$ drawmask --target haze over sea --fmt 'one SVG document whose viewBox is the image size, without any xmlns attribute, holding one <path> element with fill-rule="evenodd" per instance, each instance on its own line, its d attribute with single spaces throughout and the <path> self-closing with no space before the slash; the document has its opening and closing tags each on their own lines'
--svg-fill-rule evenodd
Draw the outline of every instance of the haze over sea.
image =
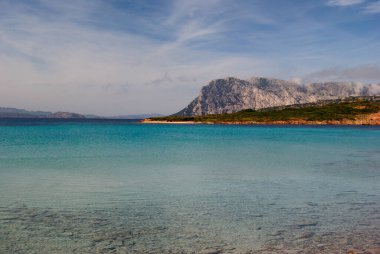
<svg viewBox="0 0 380 254">
<path fill-rule="evenodd" d="M 267 126 L 147 125 L 125 120 L 80 120 L 2 119 L 0 123 L 0 253 L 168 253 L 188 252 L 239 253 L 339 253 L 351 249 L 360 250 L 380 247 L 380 127 Z"/>
</svg>

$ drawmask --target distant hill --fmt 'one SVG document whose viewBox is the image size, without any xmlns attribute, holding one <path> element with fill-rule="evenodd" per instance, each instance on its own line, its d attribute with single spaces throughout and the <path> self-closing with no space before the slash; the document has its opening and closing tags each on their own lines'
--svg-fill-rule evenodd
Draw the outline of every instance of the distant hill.
<svg viewBox="0 0 380 254">
<path fill-rule="evenodd" d="M 86 118 L 86 116 L 80 114 L 68 112 L 55 112 L 57 113 L 53 113 L 47 116 L 49 118 Z"/>
<path fill-rule="evenodd" d="M 27 110 L 14 108 L 0 107 L 0 118 L 86 118 L 86 116 L 80 114 L 68 112 L 56 112 L 56 113 L 41 111 L 29 111 Z"/>
<path fill-rule="evenodd" d="M 22 109 L 12 108 L 4 107 L 0 107 L 0 117 L 46 117 L 51 114 L 52 114 L 51 112 L 37 111 L 29 111 Z"/>
<path fill-rule="evenodd" d="M 368 96 L 379 95 L 380 88 L 380 84 L 366 85 L 362 85 L 352 82 L 330 82 L 299 85 L 293 82 L 276 79 L 254 77 L 248 80 L 243 80 L 236 78 L 229 77 L 224 79 L 217 79 L 212 81 L 207 85 L 202 88 L 198 96 L 185 108 L 174 115 L 181 116 L 199 116 L 203 115 L 231 113 L 238 112 L 245 109 L 258 109 L 297 104 L 310 103 L 322 100 L 341 99 L 353 96 Z"/>
<path fill-rule="evenodd" d="M 155 113 L 151 114 L 140 114 L 126 115 L 112 116 L 110 117 L 106 116 L 90 115 L 92 114 L 85 115 L 69 112 L 61 112 L 61 111 L 53 113 L 54 112 L 40 111 L 30 111 L 23 109 L 12 108 L 4 107 L 0 107 L 0 118 L 68 118 L 85 119 L 83 118 L 92 119 L 143 119 L 151 117 L 159 117 L 164 115 Z"/>
</svg>

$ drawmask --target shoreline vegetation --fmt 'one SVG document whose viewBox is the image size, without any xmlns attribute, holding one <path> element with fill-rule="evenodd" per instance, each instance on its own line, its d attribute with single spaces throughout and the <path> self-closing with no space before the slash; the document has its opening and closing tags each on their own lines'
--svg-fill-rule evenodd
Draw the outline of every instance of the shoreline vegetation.
<svg viewBox="0 0 380 254">
<path fill-rule="evenodd" d="M 351 97 L 344 99 L 321 101 L 313 103 L 291 105 L 257 110 L 247 109 L 234 113 L 215 115 L 193 116 L 177 116 L 155 117 L 143 119 L 141 123 L 166 124 L 234 124 L 257 125 L 380 125 L 380 96 L 371 96 L 367 97 Z"/>
</svg>

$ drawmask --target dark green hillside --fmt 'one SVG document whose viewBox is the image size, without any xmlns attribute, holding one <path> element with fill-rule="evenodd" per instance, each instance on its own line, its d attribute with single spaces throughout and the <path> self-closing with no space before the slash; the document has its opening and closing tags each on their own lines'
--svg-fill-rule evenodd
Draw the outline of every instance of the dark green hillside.
<svg viewBox="0 0 380 254">
<path fill-rule="evenodd" d="M 259 110 L 253 110 L 249 109 L 230 114 L 212 115 L 188 117 L 178 116 L 174 116 L 151 118 L 149 119 L 153 121 L 163 121 L 174 122 L 179 121 L 220 123 L 239 122 L 239 123 L 260 122 L 291 121 L 330 121 L 353 120 L 357 119 L 358 117 L 378 112 L 380 111 L 380 97 L 358 97 L 356 98 L 350 98 L 343 100 L 323 101 L 315 103 L 288 106 Z"/>
</svg>

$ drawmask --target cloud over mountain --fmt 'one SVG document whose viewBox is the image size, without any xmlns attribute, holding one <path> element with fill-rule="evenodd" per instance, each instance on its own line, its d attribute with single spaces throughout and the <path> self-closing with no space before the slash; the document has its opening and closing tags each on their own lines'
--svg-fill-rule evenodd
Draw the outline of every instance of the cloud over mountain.
<svg viewBox="0 0 380 254">
<path fill-rule="evenodd" d="M 376 4 L 365 3 L 353 5 L 353 1 L 333 1 L 342 5 L 368 7 L 368 15 L 361 15 L 349 8 L 334 8 L 321 1 L 240 1 L 212 0 L 208 1 L 164 0 L 158 4 L 153 1 L 112 1 L 96 0 L 90 1 L 2 0 L 0 7 L 0 99 L 5 106 L 33 109 L 43 108 L 50 111 L 60 110 L 107 115 L 157 112 L 157 107 L 163 114 L 171 112 L 193 97 L 201 85 L 216 77 L 237 76 L 244 78 L 252 76 L 274 76 L 285 79 L 295 76 L 302 77 L 317 70 L 326 68 L 326 64 L 344 69 L 350 66 L 376 64 L 380 56 L 378 29 L 379 18 L 376 14 Z"/>
</svg>

